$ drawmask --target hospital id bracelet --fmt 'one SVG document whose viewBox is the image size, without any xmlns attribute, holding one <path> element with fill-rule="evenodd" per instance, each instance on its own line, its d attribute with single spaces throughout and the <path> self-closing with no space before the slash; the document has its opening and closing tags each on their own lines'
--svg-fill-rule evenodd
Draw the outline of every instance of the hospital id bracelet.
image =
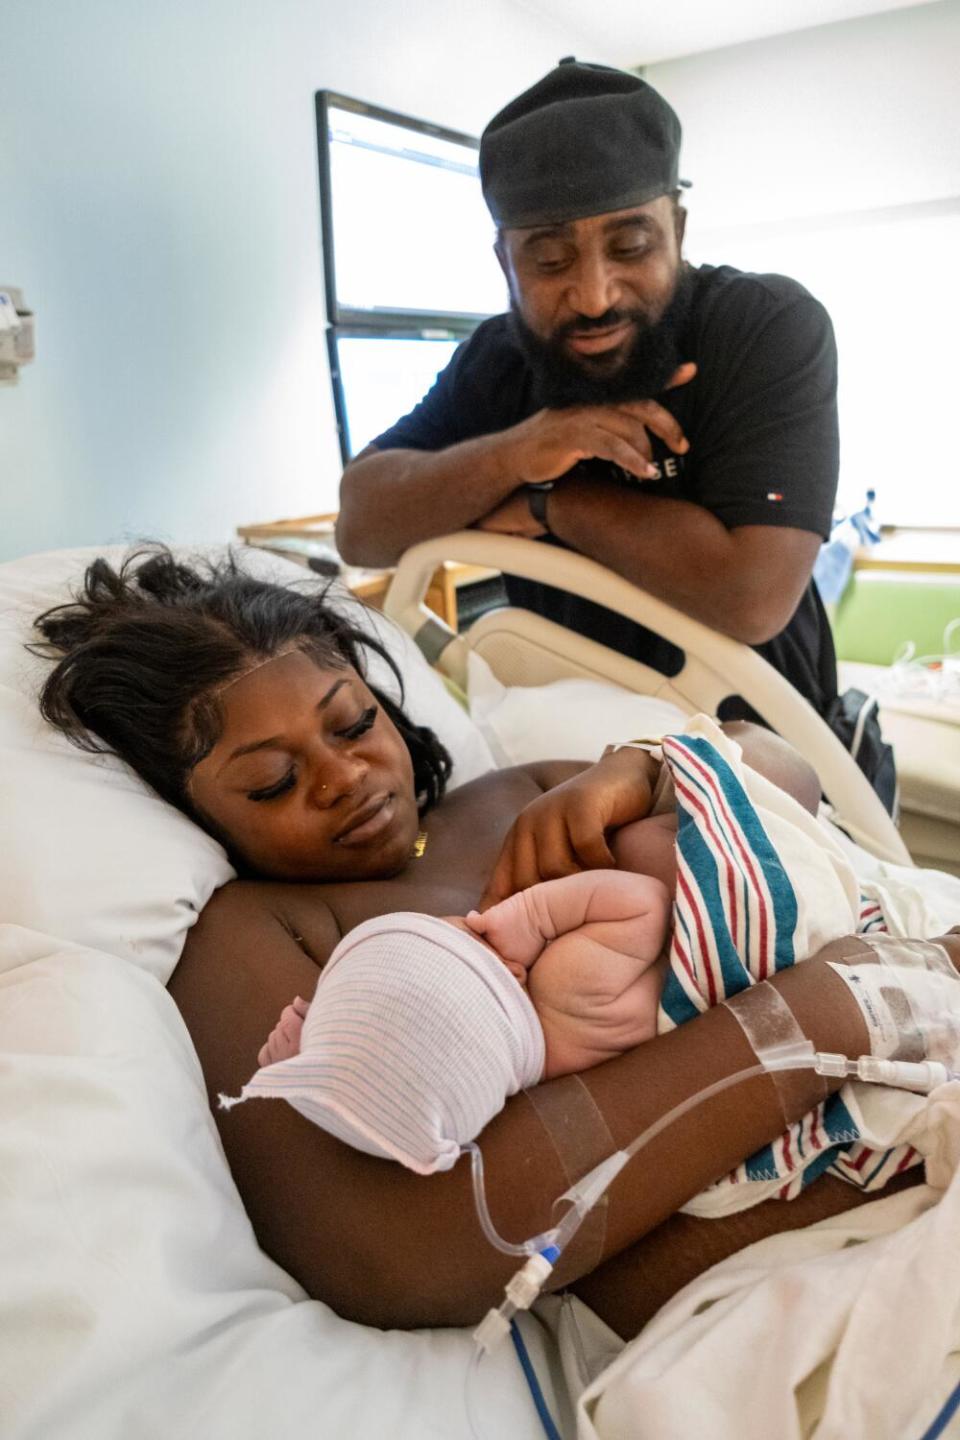
<svg viewBox="0 0 960 1440">
<path fill-rule="evenodd" d="M 643 750 L 662 760 L 662 750 L 663 736 L 651 736 L 609 743 L 602 752 L 602 759 L 624 748 L 633 748 Z"/>
<path fill-rule="evenodd" d="M 540 483 L 529 483 L 525 486 L 529 510 L 532 518 L 550 534 L 550 528 L 547 517 L 547 503 L 548 497 L 555 485 L 554 480 Z"/>
</svg>

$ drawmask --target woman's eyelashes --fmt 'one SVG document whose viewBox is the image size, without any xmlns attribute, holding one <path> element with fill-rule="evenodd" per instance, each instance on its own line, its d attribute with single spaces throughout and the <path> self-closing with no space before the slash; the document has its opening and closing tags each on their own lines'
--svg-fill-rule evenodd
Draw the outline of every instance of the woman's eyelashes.
<svg viewBox="0 0 960 1440">
<path fill-rule="evenodd" d="M 346 730 L 336 732 L 339 736 L 352 740 L 356 739 L 371 729 L 377 717 L 378 707 L 374 705 L 365 709 L 358 720 Z"/>
<path fill-rule="evenodd" d="M 291 791 L 296 784 L 297 772 L 295 766 L 291 768 L 281 779 L 267 787 L 248 792 L 247 798 L 256 803 L 275 799 Z M 334 732 L 338 738 L 355 741 L 368 732 L 373 727 L 380 709 L 375 705 L 365 709 L 357 721 L 345 729 Z"/>
<path fill-rule="evenodd" d="M 251 801 L 256 802 L 267 801 L 279 797 L 293 788 L 296 778 L 296 771 L 292 769 L 272 786 L 262 789 L 248 792 L 247 798 Z"/>
</svg>

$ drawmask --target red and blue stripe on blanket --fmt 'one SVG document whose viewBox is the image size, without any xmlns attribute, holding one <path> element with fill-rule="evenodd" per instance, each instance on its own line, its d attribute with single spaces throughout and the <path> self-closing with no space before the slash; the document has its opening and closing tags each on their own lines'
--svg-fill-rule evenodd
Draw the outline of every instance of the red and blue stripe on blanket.
<svg viewBox="0 0 960 1440">
<path fill-rule="evenodd" d="M 887 930 L 882 908 L 876 899 L 862 895 L 846 857 L 824 829 L 788 796 L 742 764 L 738 748 L 702 716 L 683 735 L 664 737 L 663 752 L 675 788 L 678 820 L 677 849 L 678 870 L 670 969 L 660 1005 L 659 1030 L 668 1030 L 748 986 L 802 960 L 842 934 Z M 909 1144 L 881 1151 L 865 1145 L 841 1090 L 708 1189 L 687 1207 L 699 1214 L 727 1214 L 773 1196 L 789 1199 L 826 1170 L 865 1190 L 873 1190 L 921 1158 Z"/>
</svg>

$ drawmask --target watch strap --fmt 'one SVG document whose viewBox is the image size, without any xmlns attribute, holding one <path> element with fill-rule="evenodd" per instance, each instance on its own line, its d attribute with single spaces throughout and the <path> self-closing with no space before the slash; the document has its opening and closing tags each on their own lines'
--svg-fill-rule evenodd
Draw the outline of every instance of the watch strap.
<svg viewBox="0 0 960 1440">
<path fill-rule="evenodd" d="M 549 495 L 554 488 L 554 481 L 537 484 L 527 484 L 526 491 L 529 510 L 532 517 L 548 532 L 550 528 L 547 517 L 547 503 Z"/>
</svg>

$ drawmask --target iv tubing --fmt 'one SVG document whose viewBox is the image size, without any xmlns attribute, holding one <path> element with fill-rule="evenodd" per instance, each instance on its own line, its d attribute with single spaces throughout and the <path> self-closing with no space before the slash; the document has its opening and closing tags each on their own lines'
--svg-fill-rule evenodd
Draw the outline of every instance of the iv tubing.
<svg viewBox="0 0 960 1440">
<path fill-rule="evenodd" d="M 763 1061 L 721 1078 L 679 1103 L 649 1126 L 626 1147 L 606 1159 L 560 1198 L 570 1200 L 570 1207 L 557 1226 L 517 1245 L 502 1238 L 493 1226 L 485 1196 L 482 1152 L 474 1142 L 463 1148 L 470 1151 L 476 1206 L 482 1229 L 493 1246 L 507 1254 L 527 1257 L 526 1263 L 507 1285 L 501 1307 L 490 1309 L 474 1332 L 475 1349 L 468 1375 L 476 1372 L 482 1356 L 491 1353 L 509 1333 L 517 1342 L 516 1313 L 533 1305 L 566 1245 L 622 1167 L 667 1128 L 703 1102 L 746 1080 L 779 1071 L 812 1069 L 821 1075 L 836 1078 L 852 1076 L 865 1082 L 891 1085 L 921 1093 L 929 1093 L 942 1084 L 960 1080 L 960 1076 L 938 1061 L 902 1062 L 865 1055 L 854 1061 L 841 1054 L 815 1052 L 808 1041 L 806 1050 L 791 1044 L 782 1047 L 782 1054 L 768 1053 Z M 958 1385 L 922 1439 L 929 1440 L 940 1433 L 960 1404 L 960 1389 Z M 557 1433 L 537 1387 L 534 1397 L 546 1433 L 552 1439 Z M 478 1435 L 470 1415 L 472 1434 Z M 524 1359 L 518 1346 L 518 1358 Z"/>
<path fill-rule="evenodd" d="M 486 1200 L 482 1151 L 474 1141 L 463 1148 L 470 1153 L 476 1208 L 482 1230 L 492 1245 L 503 1253 L 520 1256 L 534 1255 L 548 1247 L 562 1249 L 570 1240 L 588 1211 L 585 1207 L 578 1209 L 576 1199 L 572 1199 L 571 1207 L 558 1225 L 520 1243 L 509 1242 L 499 1235 L 492 1222 Z M 759 1063 L 723 1078 L 679 1103 L 645 1130 L 627 1148 L 615 1153 L 624 1157 L 621 1166 L 661 1132 L 696 1106 L 734 1084 L 767 1073 L 767 1067 Z M 812 1068 L 812 1055 L 807 1062 L 792 1060 L 792 1068 Z M 569 1225 L 571 1218 L 576 1219 L 576 1225 Z"/>
<path fill-rule="evenodd" d="M 888 1061 L 881 1066 L 873 1056 L 864 1056 L 855 1061 L 841 1055 L 816 1053 L 811 1047 L 805 1054 L 792 1047 L 782 1058 L 772 1057 L 720 1079 L 683 1100 L 649 1126 L 626 1147 L 611 1156 L 560 1198 L 570 1200 L 570 1208 L 557 1225 L 518 1244 L 505 1240 L 494 1228 L 486 1201 L 482 1153 L 474 1141 L 463 1148 L 470 1151 L 476 1207 L 482 1230 L 492 1245 L 506 1254 L 530 1257 L 547 1251 L 552 1264 L 572 1239 L 587 1214 L 625 1164 L 667 1128 L 702 1103 L 734 1085 L 776 1071 L 808 1069 L 837 1078 L 847 1075 L 869 1082 L 896 1085 L 923 1093 L 958 1077 L 938 1062 L 915 1063 Z"/>
</svg>

